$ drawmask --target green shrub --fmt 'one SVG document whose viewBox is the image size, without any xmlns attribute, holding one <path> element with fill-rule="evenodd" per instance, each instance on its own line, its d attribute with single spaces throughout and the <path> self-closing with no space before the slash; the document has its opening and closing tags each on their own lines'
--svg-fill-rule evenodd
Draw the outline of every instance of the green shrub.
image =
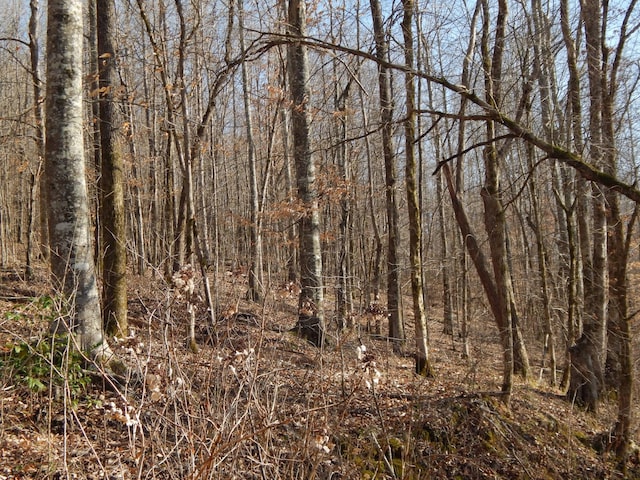
<svg viewBox="0 0 640 480">
<path fill-rule="evenodd" d="M 5 352 L 0 361 L 0 368 L 10 371 L 15 383 L 27 386 L 32 392 L 37 393 L 48 392 L 52 387 L 56 392 L 63 388 L 67 387 L 72 398 L 77 398 L 84 392 L 91 379 L 87 376 L 83 367 L 83 357 L 73 346 L 70 338 L 66 335 L 48 335 L 32 343 L 23 341 L 6 345 Z"/>
</svg>

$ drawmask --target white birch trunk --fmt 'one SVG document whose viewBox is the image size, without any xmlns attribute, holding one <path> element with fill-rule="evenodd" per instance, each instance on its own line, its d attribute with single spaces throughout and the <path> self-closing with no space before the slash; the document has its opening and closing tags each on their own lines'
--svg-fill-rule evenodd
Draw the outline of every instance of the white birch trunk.
<svg viewBox="0 0 640 480">
<path fill-rule="evenodd" d="M 45 181 L 48 198 L 48 214 L 52 273 L 69 305 L 70 328 L 77 333 L 81 349 L 98 357 L 109 349 L 103 337 L 99 295 L 96 280 L 90 232 L 83 138 L 82 71 L 83 37 L 82 0 L 48 0 L 47 58 L 46 151 Z"/>
</svg>

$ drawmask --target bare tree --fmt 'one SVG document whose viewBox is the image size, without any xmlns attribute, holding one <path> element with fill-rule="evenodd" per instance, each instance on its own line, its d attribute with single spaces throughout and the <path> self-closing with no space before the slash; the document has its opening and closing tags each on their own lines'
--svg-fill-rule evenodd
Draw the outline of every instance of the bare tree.
<svg viewBox="0 0 640 480">
<path fill-rule="evenodd" d="M 36 207 L 39 202 L 40 220 L 40 232 L 41 242 L 43 246 L 47 244 L 46 219 L 46 206 L 44 189 L 40 188 L 41 176 L 45 152 L 44 111 L 42 99 L 43 87 L 40 63 L 40 55 L 38 19 L 39 5 L 38 0 L 30 0 L 29 35 L 28 43 L 30 55 L 30 64 L 33 94 L 34 133 L 38 158 L 35 171 L 31 173 L 31 179 L 28 220 L 25 277 L 31 278 L 33 271 L 32 266 L 33 256 L 35 251 L 33 239 L 35 233 L 34 226 Z M 46 252 L 46 248 L 40 248 L 39 251 Z"/>
<path fill-rule="evenodd" d="M 485 211 L 485 228 L 488 236 L 496 288 L 496 320 L 501 337 L 504 359 L 503 392 L 509 396 L 512 389 L 512 376 L 514 368 L 513 347 L 509 278 L 506 247 L 506 223 L 500 183 L 500 161 L 495 143 L 491 142 L 485 149 L 484 155 L 485 173 L 485 183 L 482 190 L 482 195 Z M 493 54 L 489 52 L 489 39 L 490 11 L 487 0 L 483 1 L 482 58 L 485 75 L 486 100 L 497 106 L 500 102 L 505 29 L 507 12 L 507 2 L 503 0 L 499 2 L 496 24 Z M 489 120 L 486 125 L 488 140 L 496 137 L 495 122 Z"/>
<path fill-rule="evenodd" d="M 324 327 L 322 269 L 318 199 L 316 180 L 316 168 L 310 145 L 309 82 L 309 70 L 306 46 L 295 39 L 304 37 L 306 33 L 306 9 L 304 0 L 289 0 L 288 15 L 290 34 L 294 39 L 288 49 L 288 65 L 289 83 L 292 100 L 291 117 L 293 141 L 293 147 L 298 195 L 303 211 L 299 223 L 300 276 L 301 286 L 298 323 L 295 328 L 304 336 L 317 346 L 322 346 L 324 335 Z"/>
<path fill-rule="evenodd" d="M 580 275 L 582 269 L 589 270 L 591 265 L 590 254 L 591 247 L 587 208 L 587 182 L 583 179 L 578 177 L 575 195 L 575 200 L 569 199 L 567 172 L 563 176 L 563 184 L 565 188 L 562 205 L 568 223 L 569 265 L 570 284 L 568 303 L 568 329 L 570 333 L 567 345 L 568 366 L 565 370 L 562 383 L 566 385 L 570 383 L 571 361 L 571 347 L 581 331 L 582 296 L 578 291 L 588 287 L 586 280 L 587 273 Z M 584 151 L 584 140 L 582 136 L 583 121 L 582 116 L 581 85 L 576 43 L 573 37 L 569 19 L 570 15 L 568 0 L 561 0 L 560 6 L 561 30 L 567 56 L 567 66 L 569 75 L 568 86 L 569 121 L 570 129 L 569 144 L 573 146 L 574 150 L 580 152 Z M 576 385 L 570 387 L 569 392 L 576 392 Z"/>
<path fill-rule="evenodd" d="M 253 132 L 253 118 L 250 101 L 249 80 L 246 62 L 241 64 L 241 75 L 243 91 L 246 128 L 247 132 L 247 151 L 249 175 L 250 221 L 250 264 L 248 274 L 249 279 L 247 296 L 258 303 L 264 297 L 263 260 L 262 235 L 261 228 L 262 220 L 260 216 L 260 205 L 258 187 L 258 174 L 256 154 L 256 147 Z M 238 26 L 241 51 L 245 51 L 244 9 L 242 0 L 238 0 Z"/>
<path fill-rule="evenodd" d="M 592 251 L 583 252 L 584 260 L 584 326 L 582 336 L 571 351 L 572 372 L 568 394 L 570 399 L 593 410 L 597 409 L 599 398 L 603 384 L 603 362 L 605 358 L 606 304 L 606 221 L 604 195 L 601 185 L 591 183 L 592 230 L 591 228 Z M 602 15 L 600 1 L 583 3 L 581 15 L 584 26 L 587 51 L 587 66 L 589 85 L 589 156 L 592 164 L 598 168 L 603 167 L 602 121 L 603 99 L 602 73 L 602 36 L 601 27 Z M 586 236 L 586 228 L 582 227 L 581 236 Z"/>
<path fill-rule="evenodd" d="M 397 174 L 395 154 L 393 144 L 393 106 L 391 88 L 391 69 L 387 68 L 388 54 L 388 43 L 384 29 L 382 12 L 379 0 L 370 0 L 376 50 L 375 55 L 378 61 L 378 79 L 380 102 L 380 115 L 385 173 L 386 204 L 388 235 L 387 268 L 387 306 L 389 317 L 389 336 L 393 341 L 394 350 L 399 351 L 405 339 L 402 311 L 400 304 L 400 271 L 399 248 L 399 215 L 397 203 Z"/>
<path fill-rule="evenodd" d="M 607 313 L 608 327 L 608 355 L 605 367 L 608 377 L 612 376 L 614 386 L 618 392 L 618 416 L 613 431 L 613 440 L 617 456 L 623 471 L 625 471 L 632 437 L 631 429 L 633 418 L 633 381 L 634 373 L 633 362 L 631 318 L 629 314 L 628 282 L 627 269 L 631 236 L 638 213 L 638 206 L 636 202 L 625 231 L 625 227 L 619 195 L 610 189 L 606 189 L 605 194 L 607 221 L 609 300 Z M 621 24 L 619 40 L 615 50 L 609 71 L 602 75 L 604 88 L 603 97 L 602 128 L 603 132 L 605 172 L 615 176 L 618 172 L 618 155 L 616 145 L 615 124 L 615 102 L 619 87 L 618 77 L 623 60 L 623 54 L 628 32 L 636 27 L 629 24 L 637 2 L 633 0 L 626 10 Z M 609 50 L 605 50 L 604 65 L 609 64 L 608 55 Z M 603 32 L 601 43 L 604 43 L 607 32 Z M 604 15 L 608 15 L 608 9 L 604 7 Z"/>
<path fill-rule="evenodd" d="M 416 117 L 415 86 L 414 75 L 409 71 L 405 74 L 406 98 L 405 141 L 405 154 L 406 190 L 409 221 L 411 286 L 415 327 L 415 334 L 416 350 L 415 365 L 416 373 L 430 377 L 434 376 L 434 372 L 429 360 L 428 339 L 423 287 L 422 254 L 421 250 L 422 240 L 422 218 L 418 192 L 416 153 L 415 149 L 416 137 Z M 402 27 L 404 42 L 405 61 L 410 71 L 413 67 L 414 63 L 413 30 L 413 23 L 415 4 L 413 0 L 403 0 L 403 14 Z"/>
<path fill-rule="evenodd" d="M 127 290 L 126 269 L 127 265 L 124 193 L 124 177 L 122 156 L 118 148 L 116 136 L 120 128 L 120 123 L 116 109 L 116 94 L 118 90 L 116 68 L 115 27 L 115 3 L 111 0 L 97 0 L 96 6 L 97 20 L 97 44 L 99 89 L 96 93 L 99 100 L 99 111 L 100 153 L 101 172 L 99 184 L 100 222 L 103 271 L 103 314 L 106 331 L 110 334 L 121 336 L 127 336 Z"/>
<path fill-rule="evenodd" d="M 48 212 L 51 264 L 53 275 L 69 304 L 68 328 L 77 334 L 81 348 L 95 358 L 104 358 L 110 355 L 109 347 L 103 335 L 100 301 L 97 286 L 90 232 L 83 136 L 82 73 L 83 39 L 82 0 L 49 0 L 48 7 L 47 47 L 46 158 L 45 174 L 49 208 Z M 58 329 L 66 327 L 58 323 L 51 328 Z"/>
<path fill-rule="evenodd" d="M 353 326 L 352 311 L 353 306 L 352 283 L 352 262 L 353 250 L 352 230 L 353 224 L 352 215 L 351 194 L 349 186 L 350 180 L 350 163 L 348 158 L 346 133 L 347 125 L 347 101 L 352 84 L 352 80 L 350 80 L 335 100 L 336 111 L 339 112 L 338 118 L 339 128 L 338 166 L 341 177 L 346 186 L 340 200 L 340 207 L 341 211 L 338 262 L 338 283 L 336 291 L 336 313 L 338 324 L 340 328 Z"/>
<path fill-rule="evenodd" d="M 540 209 L 541 209 L 536 176 L 532 175 L 528 182 L 529 194 L 531 205 L 531 214 L 526 218 L 535 236 L 541 300 L 542 316 L 544 335 L 543 351 L 540 377 L 547 366 L 545 361 L 549 356 L 549 368 L 552 386 L 557 385 L 557 377 L 554 329 L 552 325 L 552 308 L 549 284 L 547 251 L 544 240 Z M 539 0 L 532 0 L 532 22 L 531 31 L 533 54 L 533 70 L 532 75 L 526 75 L 526 78 L 536 78 L 538 83 L 540 92 L 541 113 L 545 130 L 545 136 L 548 141 L 553 141 L 554 135 L 551 115 L 552 109 L 550 79 L 548 62 L 543 62 L 543 58 L 550 56 L 550 50 L 544 33 L 547 27 L 541 5 Z M 527 143 L 526 148 L 527 166 L 530 172 L 534 172 L 534 147 Z M 528 85 L 523 85 L 524 102 L 529 110 L 532 103 L 529 97 L 532 87 Z M 529 67 L 523 64 L 523 71 Z"/>
</svg>

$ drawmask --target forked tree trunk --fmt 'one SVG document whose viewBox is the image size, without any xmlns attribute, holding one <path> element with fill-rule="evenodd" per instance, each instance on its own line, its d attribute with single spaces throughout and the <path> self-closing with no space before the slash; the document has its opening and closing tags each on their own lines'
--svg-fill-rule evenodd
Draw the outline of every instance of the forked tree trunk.
<svg viewBox="0 0 640 480">
<path fill-rule="evenodd" d="M 94 358 L 101 358 L 111 353 L 103 335 L 101 311 L 94 266 L 93 251 L 91 243 L 83 137 L 83 101 L 82 83 L 83 37 L 82 10 L 83 2 L 79 0 L 48 0 L 47 53 L 46 158 L 45 179 L 47 190 L 51 265 L 53 275 L 69 304 L 70 318 L 66 319 L 69 325 L 54 324 L 51 328 L 57 331 L 66 327 L 78 334 L 80 347 Z"/>
<path fill-rule="evenodd" d="M 484 152 L 485 182 L 481 192 L 484 206 L 484 221 L 490 250 L 496 289 L 495 294 L 496 309 L 495 313 L 503 350 L 504 361 L 503 365 L 504 369 L 502 390 L 506 394 L 507 404 L 512 390 L 514 367 L 510 281 L 508 270 L 506 244 L 506 223 L 505 212 L 501 196 L 500 178 L 501 172 L 497 149 L 494 142 L 486 147 Z M 489 53 L 489 7 L 486 0 L 483 3 L 482 57 L 485 76 L 486 100 L 495 107 L 499 106 L 501 95 L 501 83 L 505 28 L 507 12 L 507 0 L 500 0 L 497 15 L 493 53 Z M 486 121 L 487 138 L 492 140 L 495 136 L 495 121 Z"/>
<path fill-rule="evenodd" d="M 597 409 L 603 382 L 603 372 L 602 365 L 604 361 L 606 318 L 606 239 L 606 221 L 604 193 L 601 186 L 594 183 L 591 186 L 592 201 L 592 243 L 591 258 L 584 257 L 584 327 L 582 337 L 571 350 L 572 368 L 572 376 L 567 394 L 569 398 L 583 404 L 592 411 Z M 603 162 L 602 126 L 603 92 L 601 10 L 601 5 L 599 1 L 583 3 L 581 13 L 584 26 L 587 51 L 587 69 L 588 73 L 590 110 L 589 121 L 589 155 L 592 164 L 601 169 Z M 581 236 L 586 235 L 586 224 L 581 227 Z M 582 372 L 588 366 L 590 371 Z"/>
<path fill-rule="evenodd" d="M 465 211 L 457 193 L 448 164 L 444 163 L 440 166 L 446 182 L 454 213 L 466 248 L 473 263 L 485 293 L 498 328 L 501 333 L 501 340 L 504 346 L 513 340 L 509 329 L 508 338 L 504 338 L 505 326 L 501 312 L 504 307 L 504 301 L 500 301 L 499 294 L 488 266 L 488 262 L 472 229 Z M 513 370 L 513 357 L 512 350 L 503 349 L 503 391 L 508 402 L 511 393 Z"/>
</svg>

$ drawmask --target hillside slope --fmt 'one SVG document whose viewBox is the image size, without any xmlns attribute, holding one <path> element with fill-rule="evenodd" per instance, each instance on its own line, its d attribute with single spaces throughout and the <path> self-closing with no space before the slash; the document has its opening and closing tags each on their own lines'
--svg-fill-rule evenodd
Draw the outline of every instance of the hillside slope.
<svg viewBox="0 0 640 480">
<path fill-rule="evenodd" d="M 533 380 L 516 385 L 510 410 L 501 403 L 497 336 L 490 321 L 477 319 L 472 326 L 472 359 L 462 359 L 456 340 L 441 334 L 441 323 L 430 321 L 431 350 L 437 378 L 427 379 L 414 375 L 411 355 L 395 356 L 385 338 L 368 336 L 363 318 L 361 328 L 336 338 L 322 352 L 288 332 L 295 322 L 294 299 L 271 294 L 262 306 L 244 302 L 242 280 L 231 278 L 217 282 L 218 309 L 238 305 L 238 313 L 207 326 L 204 305 L 198 305 L 200 353 L 193 354 L 185 347 L 186 307 L 160 282 L 138 277 L 131 281 L 130 307 L 132 335 L 113 344 L 116 353 L 130 366 L 133 377 L 108 382 L 98 373 L 87 372 L 63 342 L 47 343 L 46 324 L 58 310 L 45 284 L 27 284 L 7 272 L 1 280 L 0 325 L 0 478 L 227 479 L 389 479 L 518 479 L 623 478 L 601 447 L 603 435 L 615 419 L 615 403 L 605 404 L 597 414 L 588 414 L 568 404 L 559 392 Z M 627 478 L 640 478 L 637 457 L 630 462 Z M 531 340 L 531 360 L 535 367 L 538 356 Z"/>
</svg>

